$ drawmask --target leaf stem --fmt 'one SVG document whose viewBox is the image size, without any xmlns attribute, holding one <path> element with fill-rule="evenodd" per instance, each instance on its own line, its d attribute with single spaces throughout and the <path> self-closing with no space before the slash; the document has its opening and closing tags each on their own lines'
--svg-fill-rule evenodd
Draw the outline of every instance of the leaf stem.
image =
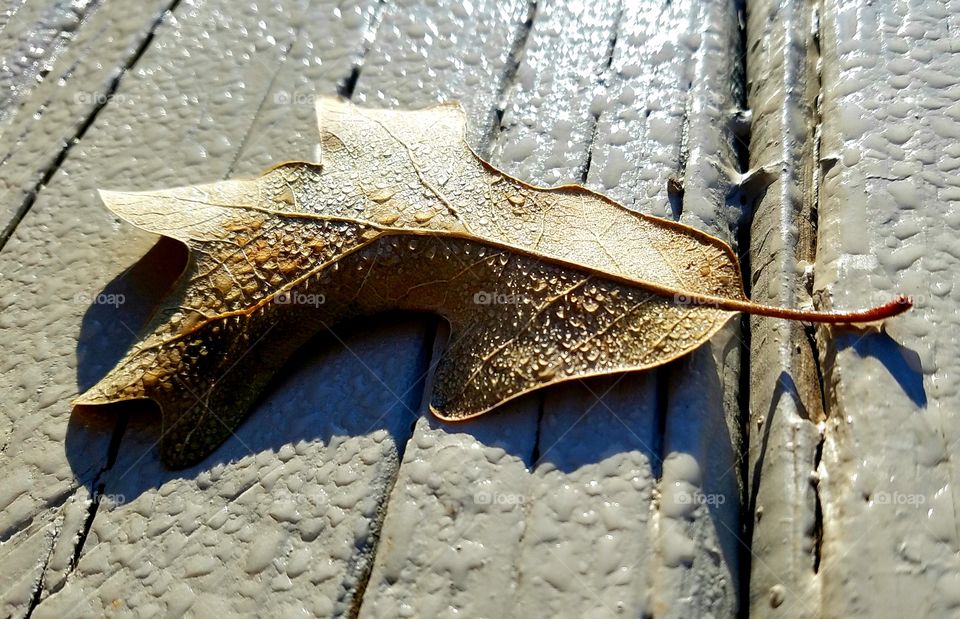
<svg viewBox="0 0 960 619">
<path fill-rule="evenodd" d="M 905 295 L 898 295 L 895 299 L 882 305 L 867 309 L 851 311 L 828 311 L 806 310 L 776 307 L 729 299 L 718 300 L 717 306 L 726 309 L 764 316 L 802 321 L 834 324 L 841 323 L 857 323 L 874 322 L 895 316 L 907 311 L 913 306 L 912 300 Z"/>
</svg>

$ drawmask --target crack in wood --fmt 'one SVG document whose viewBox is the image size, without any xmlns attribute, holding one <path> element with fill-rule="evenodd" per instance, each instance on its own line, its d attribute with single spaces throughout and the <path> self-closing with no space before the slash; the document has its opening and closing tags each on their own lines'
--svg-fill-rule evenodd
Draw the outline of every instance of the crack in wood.
<svg viewBox="0 0 960 619">
<path fill-rule="evenodd" d="M 523 54 L 532 31 L 533 23 L 537 13 L 537 0 L 527 0 L 527 11 L 514 38 L 502 73 L 494 100 L 494 122 L 490 124 L 482 144 L 478 145 L 477 152 L 483 159 L 490 160 L 490 150 L 501 130 L 501 123 L 506 105 L 506 98 L 516 79 L 517 74 L 522 61 Z"/>
<path fill-rule="evenodd" d="M 64 505 L 80 486 L 76 485 L 71 485 L 63 491 L 55 495 L 45 502 L 42 507 L 23 519 L 13 523 L 0 533 L 0 545 L 7 543 L 19 532 L 28 529 L 45 510 L 49 510 L 56 509 Z"/>
<path fill-rule="evenodd" d="M 606 60 L 605 65 L 598 77 L 598 85 L 602 87 L 606 86 L 610 78 L 621 23 L 624 10 L 622 2 L 618 2 L 613 27 L 606 52 Z M 591 137 L 586 152 L 586 159 L 579 174 L 581 184 L 586 185 L 592 163 L 593 153 L 598 133 L 601 112 L 591 113 Z"/>
<path fill-rule="evenodd" d="M 23 619 L 29 619 L 41 602 L 43 598 L 43 592 L 45 588 L 46 572 L 55 549 L 60 533 L 60 528 L 55 525 L 49 549 L 42 563 L 37 581 L 30 601 Z"/>
<path fill-rule="evenodd" d="M 383 527 L 388 513 L 392 495 L 398 480 L 408 443 L 412 440 L 417 422 L 421 417 L 415 417 L 409 427 L 409 434 L 404 441 L 397 440 L 397 462 L 381 496 L 375 519 L 370 521 L 371 542 L 367 556 L 368 560 L 360 566 L 355 589 L 350 596 L 350 605 L 346 614 L 349 619 L 355 619 L 360 616 L 366 596 L 366 592 L 381 545 Z M 420 410 L 425 410 L 429 401 L 430 393 L 428 378 L 432 375 L 440 356 L 437 350 L 438 318 L 433 318 L 427 330 L 417 363 L 417 380 L 408 393 L 419 393 Z"/>
<path fill-rule="evenodd" d="M 383 21 L 383 15 L 385 10 L 386 0 L 379 0 L 374 9 L 373 16 L 365 34 L 362 38 L 362 43 L 360 52 L 357 56 L 356 60 L 347 76 L 343 79 L 337 87 L 337 94 L 347 99 L 352 98 L 365 61 Z"/>
<path fill-rule="evenodd" d="M 106 481 L 100 481 L 105 473 L 111 470 L 117 459 L 122 439 L 125 433 L 129 419 L 127 414 L 122 414 L 118 417 L 108 448 L 107 461 L 91 482 L 92 497 L 87 516 L 76 542 L 74 553 L 69 566 L 69 571 L 72 572 L 76 567 L 79 561 L 86 541 L 101 503 L 106 485 Z"/>
<path fill-rule="evenodd" d="M 823 88 L 821 70 L 820 26 L 819 15 L 824 0 L 819 0 L 810 7 L 811 41 L 813 60 L 813 69 L 806 68 L 811 80 L 815 80 L 813 103 L 814 135 L 811 168 L 811 181 L 809 205 L 809 228 L 806 249 L 809 253 L 811 264 L 815 264 L 818 247 L 818 218 L 823 176 L 830 170 L 819 165 L 822 148 L 822 112 Z M 823 506 L 819 478 L 816 474 L 820 467 L 826 437 L 824 431 L 820 431 L 815 450 L 812 481 L 814 497 L 813 553 L 813 570 L 816 575 L 821 569 L 823 537 Z M 823 361 L 814 326 L 804 328 L 813 364 L 813 370 L 820 397 L 821 412 L 824 417 L 829 417 L 829 402 L 826 394 Z M 809 291 L 812 297 L 812 281 L 808 281 Z"/>
<path fill-rule="evenodd" d="M 74 543 L 74 549 L 67 572 L 73 572 L 79 560 L 104 493 L 106 483 L 99 480 L 114 466 L 118 455 L 120 443 L 127 426 L 127 415 L 121 415 L 114 429 L 108 449 L 107 461 L 94 477 L 90 484 L 91 500 L 87 510 L 87 515 Z M 54 531 L 50 549 L 44 562 L 38 582 L 25 617 L 29 617 L 49 596 L 59 591 L 67 583 L 65 578 L 48 590 L 46 586 L 46 571 L 65 524 L 59 516 L 60 522 L 54 521 Z M 62 507 L 72 497 L 81 486 L 75 486 L 61 495 L 62 499 L 56 502 L 56 507 Z M 53 506 L 48 502 L 47 509 Z M 20 526 L 21 530 L 26 527 Z"/>
<path fill-rule="evenodd" d="M 739 524 L 736 536 L 740 542 L 738 546 L 738 573 L 734 575 L 738 582 L 738 617 L 748 617 L 750 605 L 750 577 L 753 557 L 750 544 L 753 523 L 751 502 L 747 496 L 749 485 L 749 434 L 751 391 L 751 350 L 752 334 L 750 317 L 742 314 L 739 321 L 739 379 L 737 392 L 739 443 L 735 456 L 741 498 L 739 508 Z M 738 27 L 737 61 L 734 66 L 733 77 L 738 109 L 734 112 L 729 129 L 734 135 L 733 144 L 740 175 L 748 174 L 750 165 L 750 126 L 744 131 L 743 123 L 735 122 L 749 116 L 747 97 L 747 54 L 746 7 L 744 0 L 737 0 Z M 754 191 L 745 195 L 738 191 L 738 206 L 741 211 L 732 231 L 737 243 L 737 251 L 742 269 L 745 295 L 752 297 L 751 259 L 752 231 L 753 218 L 764 192 Z"/>
</svg>

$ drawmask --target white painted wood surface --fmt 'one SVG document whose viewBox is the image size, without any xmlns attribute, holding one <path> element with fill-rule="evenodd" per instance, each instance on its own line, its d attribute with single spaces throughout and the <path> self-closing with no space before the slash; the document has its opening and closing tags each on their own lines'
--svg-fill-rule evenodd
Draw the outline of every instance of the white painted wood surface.
<svg viewBox="0 0 960 619">
<path fill-rule="evenodd" d="M 701 48 L 706 15 L 687 3 L 661 14 L 650 6 L 590 9 L 577 16 L 561 5 L 514 4 L 349 6 L 286 4 L 267 11 L 236 12 L 217 2 L 184 3 L 162 25 L 110 95 L 36 200 L 4 249 L 5 273 L 25 270 L 25 279 L 7 289 L 9 328 L 41 315 L 53 300 L 67 309 L 47 317 L 48 332 L 34 332 L 11 349 L 11 368 L 33 353 L 44 387 L 55 389 L 39 407 L 29 397 L 10 409 L 10 435 L 3 457 L 13 480 L 4 511 L 11 534 L 3 548 L 18 581 L 3 594 L 10 614 L 95 616 L 103 612 L 242 613 L 267 605 L 310 614 L 392 614 L 396 609 L 483 612 L 550 608 L 555 614 L 639 614 L 699 607 L 729 615 L 736 603 L 732 569 L 715 546 L 716 529 L 668 510 L 687 531 L 671 531 L 659 518 L 659 491 L 675 497 L 679 481 L 658 489 L 665 408 L 655 374 L 587 383 L 521 401 L 509 410 L 452 431 L 425 417 L 412 429 L 429 356 L 428 323 L 410 321 L 322 342 L 334 350 L 305 355 L 232 440 L 206 462 L 186 472 L 164 471 L 152 447 L 158 427 L 137 414 L 111 431 L 111 420 L 76 418 L 65 428 L 73 371 L 87 384 L 119 354 L 166 282 L 149 283 L 149 268 L 122 277 L 105 289 L 130 298 L 121 308 L 63 305 L 63 300 L 92 297 L 150 247 L 154 239 L 111 222 L 91 192 L 120 178 L 127 187 L 161 186 L 254 172 L 274 161 L 313 154 L 312 94 L 341 91 L 364 103 L 415 106 L 446 99 L 461 99 L 472 120 L 472 143 L 514 173 L 539 182 L 580 181 L 630 196 L 638 208 L 662 213 L 667 176 L 683 172 L 692 88 L 677 79 L 691 72 L 703 92 L 722 72 Z M 701 595 L 684 590 L 684 571 L 692 583 L 711 571 L 693 567 L 699 557 L 722 568 Z M 663 153 L 653 170 L 625 170 L 623 162 L 645 149 Z M 215 49 L 204 48 L 211 31 L 248 34 Z M 662 27 L 678 27 L 683 40 L 651 40 Z M 53 429 L 24 441 L 28 425 L 43 422 Z M 483 510 L 448 515 L 466 497 Z M 43 248 L 28 265 L 19 256 L 34 242 Z M 577 34 L 562 27 L 572 18 L 590 26 Z M 630 144 L 625 122 L 647 134 Z M 720 30 L 721 59 L 733 37 Z M 635 114 L 637 94 L 651 114 Z M 694 445 L 691 461 L 710 452 Z M 57 353 L 76 349 L 80 361 Z M 703 213 L 723 204 L 707 201 Z M 587 561 L 598 546 L 605 555 Z"/>
<path fill-rule="evenodd" d="M 960 549 L 956 455 L 960 437 L 958 290 L 956 231 L 960 222 L 960 188 L 958 139 L 960 132 L 960 3 L 874 4 L 866 1 L 838 1 L 826 4 L 821 18 L 823 57 L 823 142 L 820 155 L 826 166 L 820 194 L 819 234 L 814 291 L 824 304 L 839 308 L 886 300 L 899 291 L 915 296 L 917 306 L 911 313 L 889 323 L 881 333 L 850 333 L 835 337 L 820 333 L 828 407 L 822 458 L 819 469 L 823 524 L 820 569 L 824 617 L 860 617 L 909 614 L 933 616 L 955 615 L 960 607 Z"/>
<path fill-rule="evenodd" d="M 22 0 L 0 16 L 0 80 L 8 100 L 0 116 L 0 216 L 8 238 L 0 251 L 0 472 L 0 608 L 5 616 L 204 615 L 353 616 L 735 616 L 740 606 L 759 616 L 894 616 L 915 607 L 944 616 L 960 605 L 952 474 L 954 347 L 950 235 L 956 208 L 956 7 L 875 7 L 865 1 L 751 3 L 744 49 L 737 4 L 720 0 L 616 3 L 296 0 L 238 5 L 224 0 L 67 3 Z M 918 295 L 918 311 L 890 323 L 885 334 L 817 334 L 772 320 L 735 322 L 695 354 L 654 372 L 587 381 L 533 394 L 474 422 L 449 426 L 426 416 L 422 402 L 431 364 L 447 335 L 432 318 L 392 316 L 341 329 L 308 345 L 228 444 L 191 470 L 167 471 L 156 457 L 157 419 L 133 408 L 71 417 L 68 400 L 116 361 L 171 278 L 160 267 L 177 255 L 173 247 L 115 221 L 95 198 L 94 187 L 153 188 L 253 175 L 274 162 L 315 155 L 314 95 L 338 93 L 362 104 L 413 107 L 456 98 L 468 111 L 471 145 L 513 175 L 538 183 L 582 182 L 644 212 L 678 218 L 748 250 L 755 298 L 780 304 L 859 307 L 899 291 Z M 750 200 L 768 177 L 740 185 L 744 50 L 754 118 L 748 164 L 773 171 L 750 223 Z M 123 296 L 123 304 L 92 303 L 100 292 Z M 750 380 L 740 381 L 741 354 L 749 350 Z M 667 192 L 670 177 L 682 180 L 683 194 Z M 815 263 L 813 283 L 800 274 Z"/>
<path fill-rule="evenodd" d="M 829 0 L 822 3 L 756 3 L 749 12 L 748 47 L 754 125 L 751 165 L 770 165 L 776 178 L 758 208 L 753 227 L 754 298 L 802 305 L 811 299 L 823 308 L 852 308 L 885 302 L 898 292 L 913 296 L 916 306 L 910 313 L 887 322 L 880 331 L 804 330 L 775 322 L 753 321 L 750 444 L 754 518 L 750 612 L 761 617 L 839 617 L 954 616 L 960 606 L 960 586 L 953 454 L 957 449 L 956 360 L 955 224 L 960 203 L 957 176 L 958 148 L 957 3 L 874 3 L 863 1 Z"/>
<path fill-rule="evenodd" d="M 817 576 L 819 532 L 816 477 L 824 412 L 817 355 L 812 329 L 795 322 L 756 318 L 751 321 L 751 362 L 748 422 L 750 462 L 746 483 L 749 493 L 748 506 L 752 519 L 749 610 L 752 617 L 820 617 L 820 590 Z M 819 152 L 818 113 L 819 79 L 816 23 L 819 6 L 804 2 L 757 2 L 748 7 L 748 100 L 753 117 L 750 151 L 750 168 L 768 170 L 769 179 L 758 178 L 756 190 L 762 191 L 751 225 L 752 298 L 759 302 L 789 306 L 811 306 L 812 278 L 803 275 L 815 260 L 817 192 L 821 168 L 815 163 Z"/>
<path fill-rule="evenodd" d="M 543 396 L 538 435 L 533 437 L 537 397 L 526 398 L 503 416 L 448 428 L 425 419 L 419 423 L 391 499 L 380 549 L 360 614 L 389 617 L 397 608 L 466 616 L 533 615 L 578 616 L 734 614 L 737 601 L 738 470 L 726 420 L 720 374 L 710 358 L 692 382 L 698 389 L 658 389 L 656 374 L 587 382 Z M 537 182 L 585 182 L 648 212 L 662 212 L 667 202 L 666 178 L 683 173 L 689 152 L 682 140 L 688 125 L 688 105 L 703 112 L 695 129 L 714 145 L 730 144 L 726 115 L 733 109 L 732 92 L 695 105 L 693 83 L 704 97 L 733 70 L 736 31 L 705 28 L 706 20 L 736 20 L 724 5 L 712 5 L 713 13 L 684 2 L 662 12 L 646 5 L 621 8 L 613 27 L 609 7 L 581 7 L 574 17 L 558 2 L 538 5 L 492 150 L 494 164 Z M 699 199 L 694 225 L 721 219 L 709 230 L 731 236 L 731 222 L 724 217 L 733 150 L 692 154 L 690 192 Z M 659 168 L 622 169 L 626 158 L 657 149 L 663 153 Z M 702 484 L 728 505 L 695 505 Z M 559 28 L 561 22 L 609 28 L 608 38 L 594 32 Z M 606 42 L 606 54 L 597 59 L 578 50 L 585 45 L 595 51 Z M 658 480 L 665 447 L 669 451 L 666 480 Z M 736 368 L 725 358 L 720 362 L 736 386 Z M 677 40 L 660 38 L 658 33 L 674 27 L 681 33 Z M 706 408 L 717 422 L 702 423 Z M 644 193 L 659 200 L 626 199 Z M 670 390 L 669 406 L 657 393 Z M 728 413 L 736 418 L 735 394 Z"/>
</svg>

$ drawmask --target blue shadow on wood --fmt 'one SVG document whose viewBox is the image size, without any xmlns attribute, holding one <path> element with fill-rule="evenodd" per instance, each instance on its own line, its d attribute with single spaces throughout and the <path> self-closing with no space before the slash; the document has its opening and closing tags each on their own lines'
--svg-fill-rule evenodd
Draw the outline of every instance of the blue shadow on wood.
<svg viewBox="0 0 960 619">
<path fill-rule="evenodd" d="M 259 468 L 264 459 L 257 456 L 271 454 L 266 460 L 279 465 L 277 455 L 282 449 L 311 452 L 316 465 L 318 452 L 325 463 L 341 444 L 354 437 L 375 437 L 369 443 L 384 444 L 383 465 L 400 460 L 417 418 L 429 357 L 423 350 L 429 348 L 428 323 L 422 316 L 387 316 L 372 327 L 358 322 L 345 324 L 333 333 L 319 334 L 301 348 L 271 382 L 234 435 L 201 462 L 185 469 L 171 470 L 160 461 L 158 443 L 163 430 L 157 404 L 147 400 L 120 403 L 101 407 L 75 409 L 67 431 L 65 452 L 76 476 L 105 496 L 122 497 L 124 504 L 177 478 L 199 482 L 224 466 L 235 462 L 239 468 Z M 103 472 L 92 480 L 83 445 L 97 429 L 110 438 L 109 454 Z M 393 364 L 388 379 L 380 380 L 375 370 Z"/>
<path fill-rule="evenodd" d="M 183 270 L 186 260 L 186 250 L 180 243 L 168 238 L 162 238 L 140 260 L 117 276 L 93 298 L 82 319 L 76 347 L 77 393 L 83 393 L 114 367 L 137 338 L 137 333 L 148 320 L 162 297 Z M 148 402 L 135 402 L 94 409 L 77 407 L 70 416 L 65 436 L 65 451 L 73 473 L 79 484 L 87 486 L 92 492 L 103 470 L 108 469 L 116 449 L 116 442 L 123 433 L 128 413 L 141 412 L 159 417 L 155 406 Z"/>
<path fill-rule="evenodd" d="M 858 331 L 835 334 L 835 346 L 838 351 L 850 348 L 862 358 L 871 357 L 879 361 L 913 404 L 922 408 L 927 405 L 927 397 L 923 383 L 923 377 L 921 361 L 917 352 L 897 342 L 884 330 L 870 332 Z"/>
<path fill-rule="evenodd" d="M 108 372 L 121 358 L 136 340 L 139 330 L 148 320 L 164 295 L 182 271 L 186 263 L 187 254 L 183 245 L 172 239 L 163 237 L 139 261 L 115 278 L 96 296 L 83 317 L 76 348 L 78 393 L 84 392 Z"/>
</svg>

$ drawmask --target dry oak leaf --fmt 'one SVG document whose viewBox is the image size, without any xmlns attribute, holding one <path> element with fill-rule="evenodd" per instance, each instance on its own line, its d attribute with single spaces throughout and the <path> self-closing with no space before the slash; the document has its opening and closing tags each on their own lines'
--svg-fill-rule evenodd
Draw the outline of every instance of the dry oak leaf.
<svg viewBox="0 0 960 619">
<path fill-rule="evenodd" d="M 109 209 L 137 227 L 182 241 L 191 251 L 185 271 L 132 349 L 108 375 L 74 402 L 81 406 L 145 398 L 156 400 L 162 411 L 161 457 L 171 467 L 189 466 L 212 452 L 240 423 L 263 388 L 294 351 L 317 332 L 346 318 L 398 308 L 439 313 L 451 323 L 451 341 L 435 371 L 431 411 L 446 420 L 474 417 L 531 390 L 577 378 L 643 369 L 666 363 L 702 345 L 737 311 L 828 322 L 876 320 L 906 310 L 910 302 L 903 298 L 871 311 L 842 313 L 807 312 L 754 305 L 745 297 L 737 257 L 724 242 L 684 225 L 634 212 L 579 185 L 544 189 L 514 179 L 481 160 L 466 143 L 464 113 L 455 103 L 417 111 L 367 110 L 333 98 L 318 102 L 322 162 L 287 162 L 256 178 L 151 192 L 100 192 Z"/>
</svg>

